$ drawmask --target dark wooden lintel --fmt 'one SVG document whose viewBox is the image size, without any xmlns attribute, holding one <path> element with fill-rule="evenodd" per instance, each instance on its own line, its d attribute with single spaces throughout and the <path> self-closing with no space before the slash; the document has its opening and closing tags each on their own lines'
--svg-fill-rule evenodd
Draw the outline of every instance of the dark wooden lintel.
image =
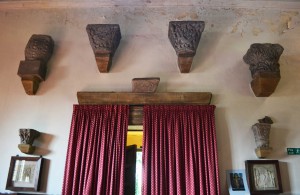
<svg viewBox="0 0 300 195">
<path fill-rule="evenodd" d="M 143 93 L 121 92 L 77 92 L 78 104 L 110 104 L 133 105 L 138 105 L 161 104 L 179 104 L 200 105 L 209 105 L 212 97 L 212 93 L 208 92 L 174 92 L 152 93 Z"/>
<path fill-rule="evenodd" d="M 129 118 L 129 125 L 143 125 L 143 105 L 156 104 L 166 104 L 171 105 L 169 104 L 180 105 L 209 105 L 212 97 L 212 93 L 208 92 L 176 92 L 154 93 L 143 93 L 121 92 L 77 92 L 78 103 L 84 105 L 82 104 L 88 105 L 92 105 L 115 104 L 130 105 Z"/>
</svg>

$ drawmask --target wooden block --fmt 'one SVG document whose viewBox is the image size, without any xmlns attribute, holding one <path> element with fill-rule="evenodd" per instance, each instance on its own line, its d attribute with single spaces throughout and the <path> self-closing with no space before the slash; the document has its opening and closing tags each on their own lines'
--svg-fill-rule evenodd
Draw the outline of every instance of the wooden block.
<svg viewBox="0 0 300 195">
<path fill-rule="evenodd" d="M 29 144 L 19 144 L 18 147 L 21 152 L 27 154 L 32 154 L 34 152 L 35 148 L 35 147 Z"/>
<path fill-rule="evenodd" d="M 255 152 L 258 158 L 265 158 L 271 153 L 272 149 L 273 148 L 257 148 L 256 147 Z"/>
<path fill-rule="evenodd" d="M 180 70 L 181 73 L 189 73 L 190 71 L 193 60 L 193 57 L 184 57 L 178 56 L 178 66 Z"/>
<path fill-rule="evenodd" d="M 102 55 L 96 55 L 95 57 L 97 65 L 99 72 L 104 73 L 108 73 L 110 69 L 112 62 L 112 58 L 110 54 L 104 54 Z"/>
<path fill-rule="evenodd" d="M 31 95 L 35 95 L 39 87 L 40 82 L 41 82 L 40 78 L 36 77 L 32 77 L 31 79 L 23 79 L 21 80 L 25 91 L 27 93 L 25 94 Z"/>
<path fill-rule="evenodd" d="M 42 61 L 36 60 L 31 61 L 25 60 L 27 61 L 20 61 L 19 68 L 18 67 L 18 72 L 17 74 L 23 79 L 30 79 L 34 77 L 40 78 L 39 79 L 44 81 L 46 76 L 47 68 L 47 67 Z"/>
<path fill-rule="evenodd" d="M 269 97 L 275 90 L 280 80 L 280 75 L 279 75 L 276 73 L 267 73 L 260 72 L 255 74 L 252 81 L 251 82 L 251 87 L 256 97 Z"/>
</svg>

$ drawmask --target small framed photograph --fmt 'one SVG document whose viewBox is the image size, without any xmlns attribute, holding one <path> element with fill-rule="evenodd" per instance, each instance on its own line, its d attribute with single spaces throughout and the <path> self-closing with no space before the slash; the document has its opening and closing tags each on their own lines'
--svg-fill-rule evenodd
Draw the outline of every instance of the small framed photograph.
<svg viewBox="0 0 300 195">
<path fill-rule="evenodd" d="M 228 190 L 230 194 L 231 195 L 250 195 L 249 190 L 247 183 L 245 170 L 227 170 L 226 173 L 226 178 L 228 186 Z"/>
<path fill-rule="evenodd" d="M 277 194 L 282 193 L 282 187 L 281 178 L 278 160 L 249 160 L 245 161 L 246 168 L 247 178 L 249 184 L 250 192 L 256 194 L 264 194 L 268 193 Z"/>
<path fill-rule="evenodd" d="M 43 163 L 43 158 L 39 157 L 28 157 L 12 156 L 11 159 L 9 171 L 6 186 L 6 190 L 17 191 L 29 191 L 33 192 L 35 191 L 39 191 L 40 185 L 41 172 Z"/>
</svg>

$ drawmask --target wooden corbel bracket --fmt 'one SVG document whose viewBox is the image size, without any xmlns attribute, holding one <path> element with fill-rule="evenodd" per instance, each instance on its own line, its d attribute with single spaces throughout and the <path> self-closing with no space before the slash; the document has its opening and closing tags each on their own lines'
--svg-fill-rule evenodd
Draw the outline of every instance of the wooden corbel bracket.
<svg viewBox="0 0 300 195">
<path fill-rule="evenodd" d="M 201 37 L 201 35 L 205 27 L 205 22 L 203 21 L 173 21 L 169 22 L 169 27 L 168 36 L 170 41 L 172 45 L 175 50 L 178 57 L 178 65 L 181 73 L 189 73 L 193 60 L 194 57 Z"/>
<path fill-rule="evenodd" d="M 121 39 L 121 35 L 120 28 L 118 24 L 88 24 L 86 28 L 91 46 L 93 50 L 98 68 L 98 69 L 101 73 L 105 73 L 109 72 L 109 70 L 112 64 L 112 59 L 116 50 L 117 49 Z"/>
<path fill-rule="evenodd" d="M 129 122 L 130 125 L 143 125 L 143 105 L 159 104 L 161 105 L 164 104 L 172 105 L 170 104 L 179 105 L 209 105 L 212 97 L 212 93 L 208 92 L 175 92 L 153 93 L 142 93 L 120 92 L 77 92 L 78 103 L 84 105 L 93 105 L 100 104 L 98 105 L 111 104 L 130 105 Z"/>
<path fill-rule="evenodd" d="M 17 73 L 21 78 L 22 83 L 25 90 L 26 94 L 31 95 L 35 95 L 39 87 L 40 82 L 45 80 L 47 71 L 47 63 L 52 55 L 54 46 L 54 41 L 50 36 L 46 35 L 32 35 L 27 44 L 25 50 L 25 60 L 20 62 L 19 66 L 18 73 Z"/>
</svg>

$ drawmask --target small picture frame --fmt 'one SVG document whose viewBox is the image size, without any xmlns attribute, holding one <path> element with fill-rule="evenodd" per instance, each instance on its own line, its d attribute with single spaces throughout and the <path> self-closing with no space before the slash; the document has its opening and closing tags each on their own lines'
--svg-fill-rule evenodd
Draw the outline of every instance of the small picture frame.
<svg viewBox="0 0 300 195">
<path fill-rule="evenodd" d="M 226 178 L 228 186 L 228 190 L 230 194 L 231 195 L 250 195 L 249 189 L 247 183 L 245 170 L 243 169 L 240 169 L 236 170 L 226 170 Z"/>
<path fill-rule="evenodd" d="M 43 164 L 43 158 L 41 157 L 28 157 L 12 156 L 11 159 L 9 171 L 7 179 L 6 188 L 6 190 L 17 191 L 26 191 L 35 192 L 40 190 L 40 184 L 41 172 Z"/>
<path fill-rule="evenodd" d="M 282 187 L 280 171 L 279 166 L 279 161 L 277 160 L 247 160 L 246 162 L 245 160 L 247 179 L 249 184 L 250 192 L 254 194 L 265 194 L 269 193 L 274 194 L 278 194 L 283 192 Z"/>
</svg>

